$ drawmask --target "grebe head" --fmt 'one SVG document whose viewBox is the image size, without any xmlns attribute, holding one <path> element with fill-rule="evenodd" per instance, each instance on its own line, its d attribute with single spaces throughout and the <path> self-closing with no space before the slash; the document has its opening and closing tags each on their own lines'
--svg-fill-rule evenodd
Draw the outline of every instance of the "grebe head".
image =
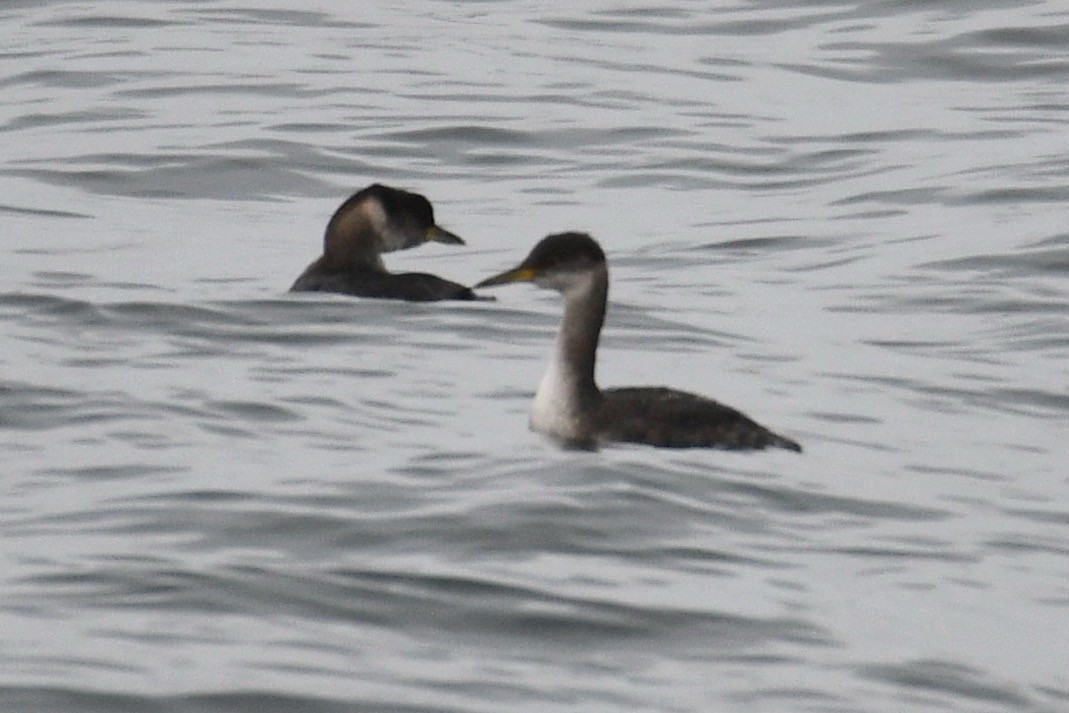
<svg viewBox="0 0 1069 713">
<path fill-rule="evenodd" d="M 325 240 L 326 252 L 352 253 L 357 242 L 376 253 L 410 248 L 431 241 L 453 244 L 465 244 L 461 238 L 435 224 L 432 205 L 424 196 L 379 184 L 374 184 L 353 195 L 337 209 L 327 226 Z"/>
<path fill-rule="evenodd" d="M 482 281 L 475 287 L 486 287 L 516 282 L 533 282 L 539 286 L 553 289 L 566 294 L 579 287 L 589 284 L 593 275 L 606 273 L 606 257 L 598 243 L 586 233 L 568 232 L 548 236 L 539 242 L 517 267 Z"/>
</svg>

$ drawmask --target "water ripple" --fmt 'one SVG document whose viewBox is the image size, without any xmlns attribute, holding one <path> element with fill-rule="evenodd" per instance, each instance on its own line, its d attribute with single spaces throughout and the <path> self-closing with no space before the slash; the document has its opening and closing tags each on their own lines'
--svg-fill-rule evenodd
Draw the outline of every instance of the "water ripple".
<svg viewBox="0 0 1069 713">
<path fill-rule="evenodd" d="M 267 4 L 140 0 L 108 6 L 7 2 L 0 76 L 1 183 L 0 442 L 6 489 L 0 512 L 6 557 L 0 582 L 0 709 L 16 711 L 360 711 L 1017 710 L 1042 713 L 1066 708 L 1066 426 L 1069 422 L 1065 139 L 1066 11 L 1051 0 L 718 5 L 542 9 L 520 2 L 280 9 Z M 590 230 L 609 254 L 613 291 L 597 369 L 603 384 L 663 383 L 709 394 L 805 441 L 806 453 L 666 452 L 619 445 L 592 454 L 563 451 L 528 428 L 528 411 L 561 315 L 558 296 L 523 288 L 498 291 L 496 303 L 415 305 L 285 292 L 318 247 L 329 212 L 350 192 L 376 180 L 428 193 L 441 220 L 468 240 L 463 251 L 433 245 L 386 256 L 390 269 L 434 272 L 471 284 L 514 263 L 546 232 Z"/>
</svg>

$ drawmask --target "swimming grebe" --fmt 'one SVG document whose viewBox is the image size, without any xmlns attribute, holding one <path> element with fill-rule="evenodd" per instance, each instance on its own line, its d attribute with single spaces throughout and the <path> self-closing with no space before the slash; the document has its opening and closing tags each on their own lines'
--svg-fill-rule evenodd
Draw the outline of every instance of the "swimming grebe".
<svg viewBox="0 0 1069 713">
<path fill-rule="evenodd" d="M 540 241 L 518 267 L 477 283 L 476 288 L 519 282 L 530 282 L 559 291 L 565 299 L 564 314 L 549 365 L 538 387 L 531 415 L 531 427 L 572 446 L 593 447 L 602 442 L 620 441 L 679 448 L 704 447 L 728 449 L 757 449 L 779 447 L 801 452 L 800 444 L 765 429 L 740 412 L 705 397 L 662 387 L 635 387 L 600 390 L 595 381 L 596 351 L 607 305 L 608 272 L 605 254 L 596 241 L 586 234 L 573 232 L 551 235 Z"/>
<path fill-rule="evenodd" d="M 297 278 L 290 291 L 324 291 L 366 297 L 421 301 L 477 299 L 470 288 L 427 273 L 389 273 L 382 262 L 381 253 L 413 247 L 429 241 L 463 245 L 461 238 L 435 224 L 432 206 L 424 196 L 379 184 L 374 184 L 354 194 L 337 209 L 327 225 L 324 241 L 324 253 Z"/>
</svg>

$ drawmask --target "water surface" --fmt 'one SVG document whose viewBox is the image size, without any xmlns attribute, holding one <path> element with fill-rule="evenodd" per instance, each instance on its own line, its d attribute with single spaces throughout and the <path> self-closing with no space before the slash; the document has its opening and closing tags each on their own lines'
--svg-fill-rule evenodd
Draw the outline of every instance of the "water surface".
<svg viewBox="0 0 1069 713">
<path fill-rule="evenodd" d="M 1066 231 L 1069 14 L 1058 2 L 573 4 L 564 10 L 522 1 L 398 3 L 372 7 L 140 0 L 121 3 L 6 3 L 0 73 L 0 454 L 3 464 L 0 701 L 7 711 L 1059 711 L 1069 708 L 1069 367 L 1069 235 Z M 527 411 L 560 314 L 557 296 L 521 286 L 495 291 L 496 303 L 415 305 L 285 293 L 318 251 L 325 219 L 350 192 L 376 180 L 421 191 L 434 201 L 439 222 L 467 239 L 468 248 L 435 245 L 387 257 L 389 266 L 473 283 L 514 263 L 546 232 L 590 230 L 608 250 L 614 286 L 598 372 L 602 385 L 660 383 L 713 395 L 804 444 L 806 453 L 741 454 L 617 447 L 594 453 L 563 451 L 527 429 Z"/>
</svg>

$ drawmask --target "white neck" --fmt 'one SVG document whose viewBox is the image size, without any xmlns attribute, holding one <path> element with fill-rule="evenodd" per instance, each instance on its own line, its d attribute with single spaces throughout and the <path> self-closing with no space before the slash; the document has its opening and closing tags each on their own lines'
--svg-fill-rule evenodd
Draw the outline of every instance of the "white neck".
<svg viewBox="0 0 1069 713">
<path fill-rule="evenodd" d="M 603 268 L 586 274 L 561 290 L 565 300 L 564 314 L 547 368 L 537 389 L 531 415 L 532 429 L 566 439 L 578 437 L 583 416 L 600 397 L 594 378 L 596 351 L 605 311 L 608 284 L 607 271 Z"/>
</svg>

